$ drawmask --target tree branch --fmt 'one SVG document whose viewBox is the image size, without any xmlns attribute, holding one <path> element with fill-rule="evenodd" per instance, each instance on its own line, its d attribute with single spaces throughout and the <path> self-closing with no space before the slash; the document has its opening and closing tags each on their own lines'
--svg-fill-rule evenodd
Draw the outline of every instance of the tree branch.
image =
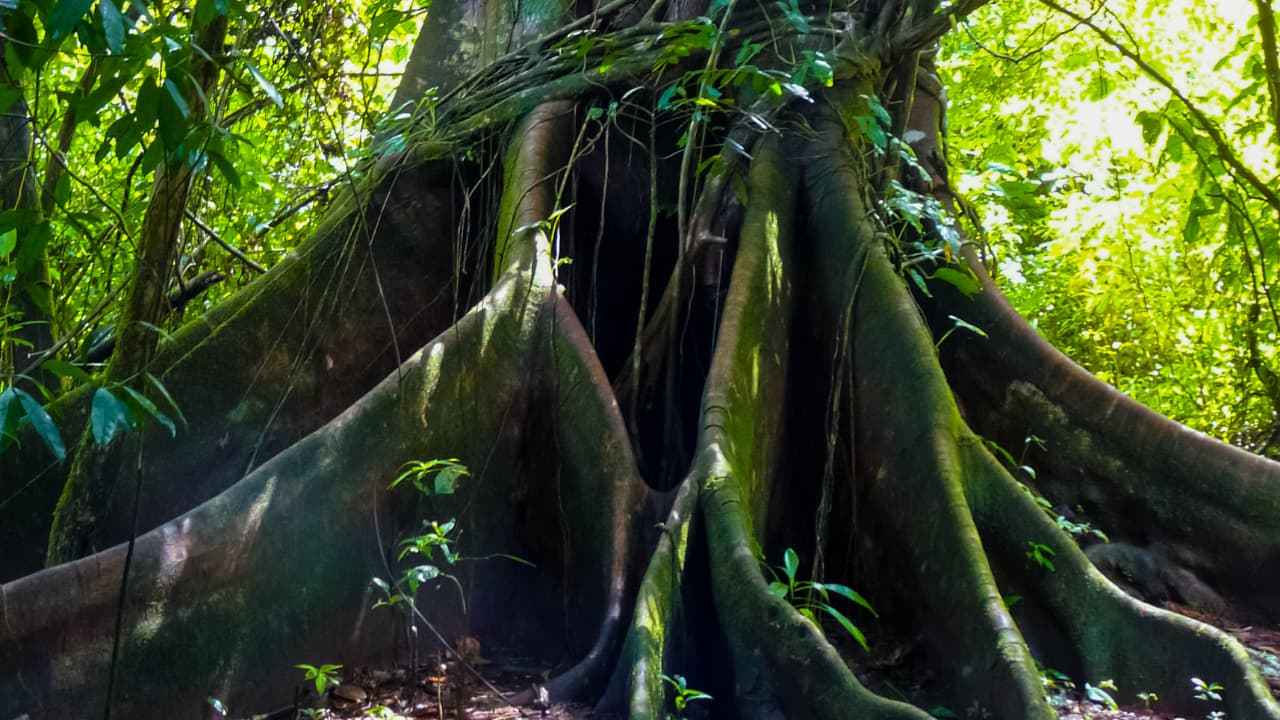
<svg viewBox="0 0 1280 720">
<path fill-rule="evenodd" d="M 1100 27 L 1091 19 L 1064 7 L 1053 0 L 1038 0 L 1045 6 L 1071 18 L 1092 30 L 1099 38 L 1137 66 L 1141 71 L 1174 96 L 1188 111 L 1202 132 L 1206 134 L 1217 149 L 1220 158 L 1235 171 L 1237 177 L 1252 188 L 1276 211 L 1280 213 L 1280 196 L 1250 169 L 1243 162 L 1235 153 L 1219 128 L 1198 106 L 1166 77 L 1143 59 L 1136 50 L 1130 48 L 1106 30 Z"/>
<path fill-rule="evenodd" d="M 262 274 L 266 272 L 266 268 L 248 257 L 244 252 L 225 241 L 211 228 L 206 224 L 189 208 L 185 208 L 184 211 L 187 218 L 210 239 L 221 247 L 247 267 L 257 273 Z"/>
<path fill-rule="evenodd" d="M 1273 126 L 1273 141 L 1280 146 L 1280 59 L 1278 59 L 1275 17 L 1268 0 L 1255 0 L 1258 16 L 1258 26 L 1263 48 L 1263 57 L 1266 73 L 1266 81 L 1271 105 L 1270 119 Z"/>
<path fill-rule="evenodd" d="M 941 38 L 957 22 L 991 1 L 989 0 L 960 0 L 940 12 L 933 13 L 923 20 L 910 24 L 905 31 L 891 39 L 889 45 L 892 52 L 909 52 L 922 49 Z"/>
</svg>

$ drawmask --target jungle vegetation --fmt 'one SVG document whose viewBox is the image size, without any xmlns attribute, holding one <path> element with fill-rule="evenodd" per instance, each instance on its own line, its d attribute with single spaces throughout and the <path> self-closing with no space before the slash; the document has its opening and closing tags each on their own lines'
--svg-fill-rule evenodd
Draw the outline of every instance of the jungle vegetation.
<svg viewBox="0 0 1280 720">
<path fill-rule="evenodd" d="M 459 634 L 546 666 L 549 698 L 583 700 L 634 718 L 658 718 L 692 698 L 716 717 L 925 717 L 942 706 L 999 718 L 1053 718 L 1046 677 L 1107 685 L 1121 703 L 1158 696 L 1160 712 L 1204 715 L 1206 693 L 1230 719 L 1280 718 L 1280 710 L 1246 651 L 1225 633 L 1162 605 L 1272 627 L 1280 617 L 1280 385 L 1274 276 L 1280 268 L 1280 64 L 1269 3 L 858 0 L 846 6 L 788 0 L 318 2 L 11 0 L 0 10 L 0 470 L 0 717 L 189 717 L 212 695 L 242 714 L 287 706 L 302 666 L 321 691 L 336 664 L 412 662 Z M 926 703 L 863 685 L 848 663 L 896 637 L 938 681 Z"/>
</svg>

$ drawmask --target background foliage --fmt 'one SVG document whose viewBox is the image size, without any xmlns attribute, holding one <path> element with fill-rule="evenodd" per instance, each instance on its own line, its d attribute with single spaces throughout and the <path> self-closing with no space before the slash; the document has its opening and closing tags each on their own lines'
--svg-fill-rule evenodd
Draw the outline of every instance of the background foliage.
<svg viewBox="0 0 1280 720">
<path fill-rule="evenodd" d="M 1277 209 L 1232 161 L 1274 191 L 1278 147 L 1258 13 L 1266 6 L 1238 0 L 1218 2 L 1113 0 L 1103 5 L 1075 3 L 1067 7 L 1097 26 L 1097 31 L 1043 3 L 991 3 L 945 39 L 943 68 L 949 93 L 950 154 L 956 186 L 970 199 L 999 282 L 1010 299 L 1051 342 L 1103 379 L 1143 403 L 1211 435 L 1272 455 L 1277 453 L 1276 333 Z M 1099 29 L 1132 53 L 1128 58 Z M 1185 102 L 1163 85 L 1159 77 L 1178 90 Z M 1213 141 L 1214 132 L 1227 141 L 1224 149 Z"/>
<path fill-rule="evenodd" d="M 1069 5 L 1084 23 L 1043 2 L 992 2 L 946 37 L 941 63 L 950 98 L 949 133 L 954 185 L 971 204 L 968 218 L 1011 301 L 1058 347 L 1135 399 L 1211 435 L 1272 455 L 1280 452 L 1280 382 L 1276 378 L 1278 317 L 1271 277 L 1280 271 L 1280 206 L 1248 183 L 1250 174 L 1275 192 L 1278 144 L 1274 102 L 1268 93 L 1263 3 L 1113 0 L 1103 5 Z M 5 309 L 0 338 L 12 336 L 23 318 L 13 311 L 15 292 L 28 293 L 45 309 L 63 360 L 82 361 L 118 315 L 120 290 L 129 277 L 155 169 L 168 154 L 187 153 L 199 172 L 180 233 L 180 285 L 211 271 L 226 279 L 202 293 L 185 314 L 207 308 L 277 261 L 304 237 L 334 187 L 348 177 L 378 127 L 398 112 L 387 105 L 426 7 L 415 0 L 142 2 L 138 0 L 11 0 L 3 6 L 5 68 L 0 106 L 14 109 L 25 99 L 34 139 L 25 163 L 44 211 L 10 206 L 0 213 L 0 275 Z M 194 81 L 183 69 L 192 52 L 214 59 L 220 71 L 201 113 L 185 102 Z M 29 362 L 8 343 L 0 364 L 0 390 L 11 385 Z M 198 48 L 199 29 L 222 18 L 228 26 L 223 48 Z M 706 100 L 706 90 L 674 84 L 666 104 Z M 21 280 L 42 262 L 45 278 L 34 285 Z M 821 76 L 822 64 L 812 59 L 804 75 Z M 175 328 L 185 313 L 177 311 L 163 325 Z"/>
</svg>

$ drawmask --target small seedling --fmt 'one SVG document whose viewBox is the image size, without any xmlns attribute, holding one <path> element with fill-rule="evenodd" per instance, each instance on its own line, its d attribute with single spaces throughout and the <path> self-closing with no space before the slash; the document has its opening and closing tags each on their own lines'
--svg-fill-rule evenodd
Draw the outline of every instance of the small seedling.
<svg viewBox="0 0 1280 720">
<path fill-rule="evenodd" d="M 869 650 L 865 635 L 846 616 L 831 605 L 832 594 L 839 595 L 864 608 L 874 616 L 879 616 L 868 601 L 855 591 L 841 584 L 797 580 L 796 576 L 799 566 L 798 555 L 789 547 L 784 554 L 784 564 L 775 568 L 765 565 L 775 579 L 769 584 L 769 590 L 776 598 L 787 600 L 805 617 L 820 628 L 817 613 L 822 612 L 834 618 L 865 650 Z"/>
<path fill-rule="evenodd" d="M 295 666 L 305 672 L 305 680 L 314 682 L 317 694 L 323 695 L 329 687 L 340 685 L 341 681 L 337 671 L 341 669 L 343 665 L 324 664 L 320 666 L 316 666 L 305 664 L 300 664 Z"/>
<path fill-rule="evenodd" d="M 1192 677 L 1191 683 L 1195 692 L 1194 698 L 1204 701 L 1212 701 L 1219 702 L 1223 700 L 1221 693 L 1223 686 L 1217 683 L 1208 683 L 1197 677 Z"/>
<path fill-rule="evenodd" d="M 667 720 L 686 720 L 685 712 L 690 702 L 704 700 L 711 700 L 712 696 L 701 691 L 688 687 L 686 678 L 681 675 L 669 675 L 663 674 L 662 679 L 671 686 L 675 692 L 673 703 L 676 711 L 676 715 L 667 714 Z"/>
<path fill-rule="evenodd" d="M 1058 691 L 1075 689 L 1075 685 L 1067 675 L 1057 670 L 1045 667 L 1041 667 L 1039 671 L 1042 687 L 1049 691 Z"/>
<path fill-rule="evenodd" d="M 1056 569 L 1052 559 L 1056 553 L 1053 549 L 1046 545 L 1032 541 L 1028 541 L 1027 544 L 1030 549 L 1026 552 L 1026 556 L 1037 564 L 1052 572 Z"/>
<path fill-rule="evenodd" d="M 1090 701 L 1102 705 L 1108 709 L 1113 711 L 1118 710 L 1118 705 L 1110 693 L 1117 691 L 1117 686 L 1111 679 L 1101 681 L 1096 687 L 1086 682 L 1085 687 L 1085 695 Z"/>
<path fill-rule="evenodd" d="M 1150 709 L 1154 703 L 1159 701 L 1159 697 L 1157 693 L 1153 692 L 1144 692 L 1142 693 L 1138 693 L 1137 697 L 1141 700 L 1146 708 Z"/>
<path fill-rule="evenodd" d="M 456 458 L 436 459 L 424 461 L 411 461 L 402 466 L 400 475 L 389 486 L 394 488 L 409 479 L 415 487 L 425 496 L 454 494 L 459 477 L 470 477 L 469 469 Z M 428 479 L 434 480 L 428 485 Z"/>
</svg>

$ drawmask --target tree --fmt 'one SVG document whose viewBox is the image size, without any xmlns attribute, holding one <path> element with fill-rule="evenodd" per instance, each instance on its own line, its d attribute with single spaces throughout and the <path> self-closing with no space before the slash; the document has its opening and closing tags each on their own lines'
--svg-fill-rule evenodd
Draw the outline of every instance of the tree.
<svg viewBox="0 0 1280 720">
<path fill-rule="evenodd" d="M 1090 376 L 1042 341 L 1004 300 L 948 216 L 953 205 L 940 134 L 946 104 L 929 49 L 954 21 L 983 4 L 874 1 L 835 14 L 798 4 L 608 3 L 571 20 L 573 7 L 471 0 L 432 7 L 400 95 L 416 103 L 412 116 L 387 126 L 319 232 L 292 256 L 176 334 L 146 363 L 188 420 L 174 438 L 145 426 L 125 440 L 113 492 L 91 529 L 92 554 L 0 585 L 0 708 L 41 718 L 75 716 L 106 703 L 118 717 L 178 717 L 211 693 L 242 709 L 283 704 L 298 662 L 357 662 L 396 653 L 398 615 L 371 609 L 397 539 L 427 520 L 456 517 L 468 556 L 516 555 L 532 564 L 480 561 L 459 570 L 468 612 L 442 593 L 418 601 L 434 627 L 577 662 L 546 683 L 552 697 L 602 698 L 636 717 L 662 717 L 667 675 L 684 674 L 740 715 L 927 717 L 923 710 L 864 689 L 819 626 L 789 602 L 798 576 L 859 589 L 880 613 L 877 630 L 923 635 L 925 660 L 948 679 L 942 700 L 1004 717 L 1050 718 L 1038 664 L 1093 683 L 1114 679 L 1122 701 L 1153 690 L 1171 712 L 1203 711 L 1190 678 L 1221 684 L 1224 710 L 1232 719 L 1280 717 L 1247 653 L 1219 630 L 1132 599 L 1093 568 L 1053 507 L 1077 507 L 1121 548 L 1190 577 L 1177 598 L 1275 623 L 1280 566 L 1280 467 L 1166 421 Z M 63 476 L 31 429 L 0 460 L 6 497 L 5 571 L 35 570 Z M 416 499 L 388 486 L 407 463 L 455 457 L 472 468 L 457 490 Z M 65 434 L 95 426 L 92 383 L 54 403 Z M 788 582 L 770 586 L 764 566 L 782 563 Z"/>
</svg>

